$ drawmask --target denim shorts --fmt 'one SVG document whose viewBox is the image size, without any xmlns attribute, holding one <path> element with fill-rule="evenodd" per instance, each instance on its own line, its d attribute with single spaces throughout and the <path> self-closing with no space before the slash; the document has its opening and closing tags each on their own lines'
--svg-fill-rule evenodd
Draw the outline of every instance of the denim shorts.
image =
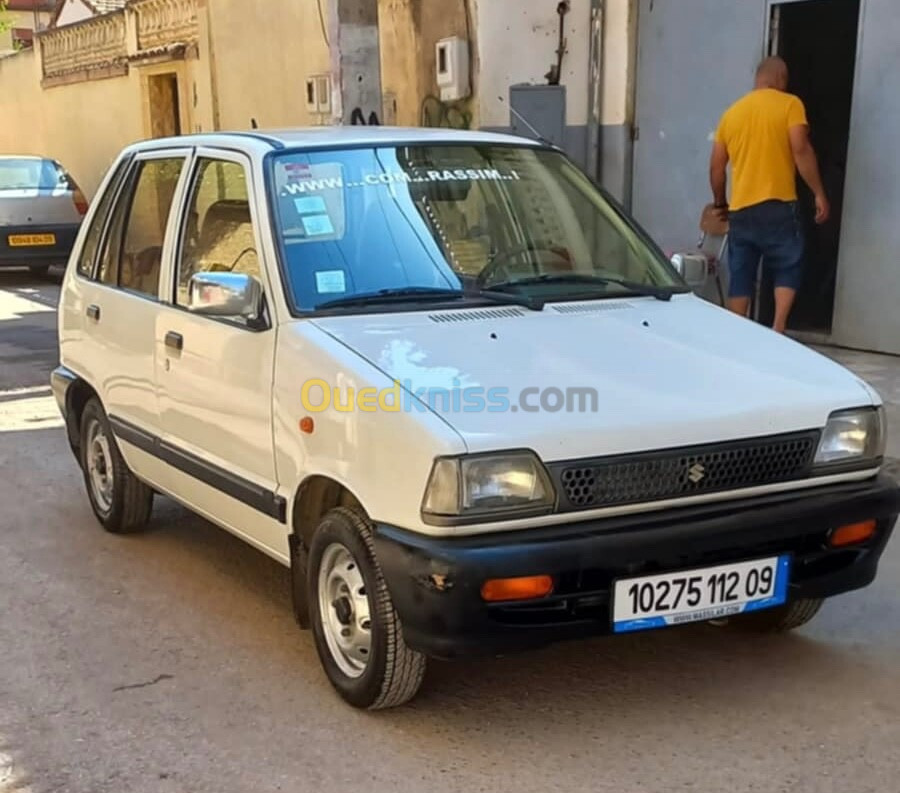
<svg viewBox="0 0 900 793">
<path fill-rule="evenodd" d="M 775 287 L 799 288 L 801 282 L 804 256 L 804 240 L 796 202 L 773 201 L 761 203 L 730 213 L 729 220 L 728 262 L 730 276 L 729 287 L 729 297 L 751 297 L 753 293 L 760 259 L 767 270 L 772 273 Z"/>
</svg>

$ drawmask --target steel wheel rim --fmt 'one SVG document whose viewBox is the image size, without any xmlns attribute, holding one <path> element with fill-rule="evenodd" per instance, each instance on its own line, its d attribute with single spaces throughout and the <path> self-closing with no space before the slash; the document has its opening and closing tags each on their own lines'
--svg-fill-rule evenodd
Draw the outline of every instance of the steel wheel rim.
<svg viewBox="0 0 900 793">
<path fill-rule="evenodd" d="M 111 450 L 109 441 L 99 421 L 92 419 L 88 428 L 87 437 L 86 459 L 91 490 L 96 504 L 104 512 L 108 512 L 112 509 L 113 498 L 114 476 Z"/>
<path fill-rule="evenodd" d="M 352 678 L 357 678 L 363 674 L 367 666 L 371 651 L 371 616 L 368 595 L 359 565 L 349 550 L 341 543 L 332 543 L 324 551 L 319 568 L 317 591 L 321 626 L 330 654 L 342 673 Z"/>
</svg>

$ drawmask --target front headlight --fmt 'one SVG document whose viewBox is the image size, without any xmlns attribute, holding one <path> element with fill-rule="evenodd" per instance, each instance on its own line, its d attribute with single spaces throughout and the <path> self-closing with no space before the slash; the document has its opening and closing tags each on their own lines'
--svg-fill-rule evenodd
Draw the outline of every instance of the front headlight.
<svg viewBox="0 0 900 793">
<path fill-rule="evenodd" d="M 885 434 L 883 409 L 880 407 L 843 410 L 831 414 L 821 437 L 814 461 L 816 465 L 826 465 L 869 461 L 874 462 L 883 457 L 885 445 Z"/>
<path fill-rule="evenodd" d="M 546 470 L 534 453 L 527 451 L 511 452 L 436 459 L 423 500 L 422 511 L 425 521 L 440 523 L 446 518 L 465 518 L 477 516 L 508 516 L 520 512 L 531 513 L 551 509 L 555 503 L 555 491 Z"/>
</svg>

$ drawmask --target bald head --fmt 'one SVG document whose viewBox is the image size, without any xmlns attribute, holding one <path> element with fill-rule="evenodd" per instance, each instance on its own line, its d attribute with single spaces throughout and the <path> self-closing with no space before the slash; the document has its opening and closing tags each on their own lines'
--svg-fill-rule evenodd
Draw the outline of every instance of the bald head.
<svg viewBox="0 0 900 793">
<path fill-rule="evenodd" d="M 765 58 L 758 66 L 756 73 L 756 88 L 771 88 L 783 91 L 787 90 L 788 82 L 788 68 L 786 63 L 782 58 L 775 56 Z"/>
</svg>

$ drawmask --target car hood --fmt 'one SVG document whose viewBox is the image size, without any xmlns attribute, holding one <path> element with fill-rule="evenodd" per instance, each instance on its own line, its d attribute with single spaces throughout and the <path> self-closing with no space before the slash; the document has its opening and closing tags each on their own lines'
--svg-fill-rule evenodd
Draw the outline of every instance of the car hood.
<svg viewBox="0 0 900 793">
<path fill-rule="evenodd" d="M 353 350 L 428 405 L 459 433 L 470 451 L 531 447 L 546 461 L 684 446 L 822 427 L 834 409 L 872 404 L 872 392 L 848 370 L 802 345 L 690 295 L 680 295 L 665 303 L 648 297 L 547 305 L 540 313 L 514 307 L 315 318 L 314 324 Z M 423 409 L 407 395 L 403 409 Z M 578 390 L 589 389 L 579 410 Z"/>
</svg>

